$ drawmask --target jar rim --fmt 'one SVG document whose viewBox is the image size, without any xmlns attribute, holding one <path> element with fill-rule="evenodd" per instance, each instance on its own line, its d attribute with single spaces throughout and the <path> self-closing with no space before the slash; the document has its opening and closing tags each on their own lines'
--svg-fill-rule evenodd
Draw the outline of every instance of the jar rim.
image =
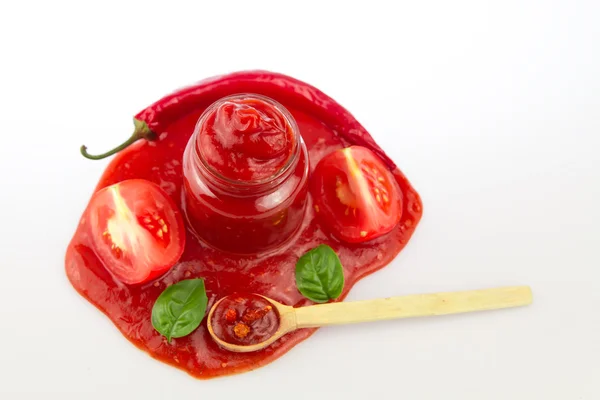
<svg viewBox="0 0 600 400">
<path fill-rule="evenodd" d="M 209 164 L 196 144 L 193 146 L 195 158 L 202 167 L 214 178 L 219 181 L 219 184 L 243 190 L 260 190 L 260 188 L 274 184 L 281 180 L 286 178 L 294 170 L 295 166 L 298 162 L 303 140 L 296 122 L 292 115 L 282 104 L 267 96 L 255 93 L 245 92 L 222 97 L 214 102 L 201 114 L 195 126 L 192 140 L 195 140 L 200 131 L 200 126 L 212 111 L 222 104 L 228 101 L 248 98 L 261 100 L 277 109 L 282 115 L 286 123 L 290 126 L 293 137 L 293 148 L 285 164 L 280 168 L 274 174 L 264 178 L 255 180 L 237 180 L 226 177 Z"/>
</svg>

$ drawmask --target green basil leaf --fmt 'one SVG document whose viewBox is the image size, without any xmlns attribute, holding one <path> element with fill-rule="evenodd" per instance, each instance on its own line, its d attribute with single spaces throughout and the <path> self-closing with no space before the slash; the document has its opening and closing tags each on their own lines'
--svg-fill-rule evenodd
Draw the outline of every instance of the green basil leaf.
<svg viewBox="0 0 600 400">
<path fill-rule="evenodd" d="M 333 249 L 326 245 L 320 245 L 305 253 L 297 262 L 295 271 L 296 283 L 301 294 L 314 302 L 324 303 L 341 295 L 344 285 L 344 275 L 341 263 L 337 255 Z"/>
<path fill-rule="evenodd" d="M 162 292 L 156 301 L 152 309 L 152 315 L 151 319 L 153 327 L 160 333 L 166 337 L 169 342 L 174 338 L 178 338 L 188 335 L 198 327 L 203 319 L 205 314 L 208 300 L 203 279 L 188 279 L 179 282 L 170 286 Z"/>
</svg>

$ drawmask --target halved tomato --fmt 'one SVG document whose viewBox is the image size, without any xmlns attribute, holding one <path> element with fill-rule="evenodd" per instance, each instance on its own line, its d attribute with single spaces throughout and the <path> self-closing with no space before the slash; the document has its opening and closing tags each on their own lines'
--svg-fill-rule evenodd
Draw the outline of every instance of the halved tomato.
<svg viewBox="0 0 600 400">
<path fill-rule="evenodd" d="M 334 151 L 323 158 L 316 167 L 311 179 L 311 190 L 317 215 L 335 236 L 347 242 L 356 243 L 371 240 L 391 231 L 401 218 L 402 206 L 402 193 L 393 175 L 382 161 L 370 150 L 361 146 L 353 146 Z"/>
<path fill-rule="evenodd" d="M 168 271 L 181 258 L 185 245 L 185 230 L 182 217 L 175 204 L 159 186 L 149 181 L 138 179 L 133 179 L 120 182 L 102 189 L 94 195 L 87 210 L 95 252 L 106 268 L 118 279 L 127 284 L 135 284 L 148 281 Z"/>
</svg>

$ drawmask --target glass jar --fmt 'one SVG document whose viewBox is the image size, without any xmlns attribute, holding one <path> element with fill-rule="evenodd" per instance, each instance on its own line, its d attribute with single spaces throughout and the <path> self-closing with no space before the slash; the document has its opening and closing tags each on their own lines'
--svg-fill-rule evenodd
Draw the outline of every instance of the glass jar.
<svg viewBox="0 0 600 400">
<path fill-rule="evenodd" d="M 274 249 L 286 242 L 301 227 L 306 208 L 309 161 L 306 146 L 292 116 L 281 104 L 265 96 L 254 94 L 240 94 L 223 98 L 211 105 L 200 117 L 185 150 L 183 161 L 184 193 L 184 209 L 188 222 L 198 238 L 212 247 L 229 252 L 243 254 L 253 254 Z"/>
</svg>

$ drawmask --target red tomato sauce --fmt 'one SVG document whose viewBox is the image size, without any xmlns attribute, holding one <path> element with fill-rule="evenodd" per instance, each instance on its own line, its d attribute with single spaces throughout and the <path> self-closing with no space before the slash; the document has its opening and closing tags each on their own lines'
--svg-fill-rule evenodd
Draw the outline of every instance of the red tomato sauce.
<svg viewBox="0 0 600 400">
<path fill-rule="evenodd" d="M 247 256 L 226 253 L 203 245 L 188 228 L 186 247 L 181 259 L 170 271 L 152 283 L 138 286 L 128 286 L 114 280 L 93 252 L 87 219 L 82 218 L 67 251 L 65 263 L 67 276 L 75 289 L 109 318 L 129 341 L 153 357 L 183 370 L 197 378 L 205 379 L 252 370 L 276 360 L 297 344 L 312 335 L 316 329 L 301 329 L 286 335 L 267 348 L 253 353 L 233 353 L 220 348 L 212 339 L 207 329 L 205 318 L 199 328 L 186 337 L 174 339 L 169 343 L 152 327 L 150 315 L 154 301 L 167 286 L 187 278 L 204 278 L 210 307 L 222 297 L 238 292 L 262 294 L 281 303 L 297 307 L 313 304 L 298 292 L 295 283 L 295 264 L 301 255 L 320 244 L 327 244 L 337 252 L 344 268 L 345 282 L 344 291 L 337 301 L 341 301 L 358 280 L 380 269 L 392 261 L 408 241 L 421 217 L 422 205 L 419 196 L 397 167 L 392 172 L 399 185 L 403 196 L 401 221 L 388 234 L 363 244 L 342 243 L 323 230 L 315 217 L 310 193 L 308 197 L 308 207 L 301 227 L 293 238 L 275 251 Z M 328 103 L 321 108 L 315 107 L 313 101 L 300 99 L 299 93 L 282 84 L 276 91 L 263 79 L 206 91 L 206 99 L 197 109 L 158 132 L 159 140 L 152 142 L 141 141 L 116 156 L 109 165 L 97 186 L 96 190 L 126 179 L 141 178 L 157 183 L 178 205 L 182 205 L 182 159 L 184 150 L 199 117 L 206 107 L 221 97 L 242 92 L 252 92 L 266 95 L 279 102 L 290 111 L 296 121 L 308 149 L 311 171 L 321 158 L 334 150 L 354 144 L 370 146 L 373 141 L 368 135 L 356 136 L 357 121 L 349 119 L 344 124 L 328 125 L 328 118 L 340 107 Z M 362 143 L 350 142 L 347 137 L 353 137 Z M 307 98 L 314 97 L 313 92 L 305 94 Z"/>
<path fill-rule="evenodd" d="M 305 215 L 309 166 L 307 150 L 293 117 L 285 108 L 268 98 L 253 93 L 224 98 L 210 106 L 200 119 L 183 155 L 183 170 L 185 213 L 190 226 L 201 240 L 217 249 L 240 254 L 254 254 L 275 249 L 285 243 L 301 226 Z"/>
<path fill-rule="evenodd" d="M 249 345 L 261 343 L 270 338 L 277 331 L 280 322 L 278 313 L 275 307 L 268 301 L 261 296 L 250 294 L 236 295 L 234 294 L 223 299 L 217 306 L 212 317 L 212 322 L 213 330 L 217 337 L 225 342 L 238 345 Z"/>
<path fill-rule="evenodd" d="M 199 132 L 196 141 L 197 151 L 202 153 L 208 164 L 218 173 L 227 179 L 239 181 L 258 181 L 275 175 L 289 160 L 295 145 L 295 140 L 292 128 L 284 115 L 266 101 L 258 98 L 241 97 L 237 98 L 233 97 L 219 104 L 210 110 L 197 128 Z"/>
</svg>

